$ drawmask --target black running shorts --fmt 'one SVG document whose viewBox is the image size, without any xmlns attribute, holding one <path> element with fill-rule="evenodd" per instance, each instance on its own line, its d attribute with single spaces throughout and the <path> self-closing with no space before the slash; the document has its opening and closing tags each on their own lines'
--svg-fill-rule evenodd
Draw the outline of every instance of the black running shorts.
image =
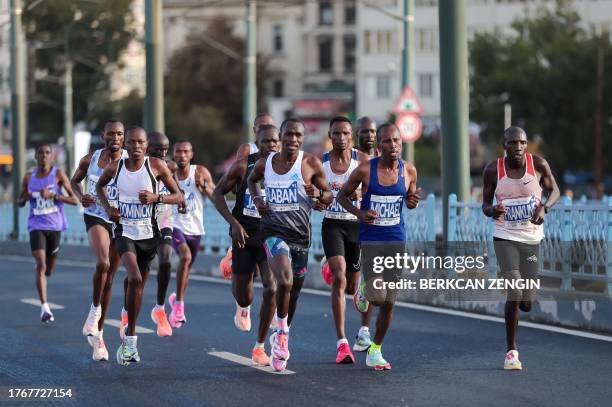
<svg viewBox="0 0 612 407">
<path fill-rule="evenodd" d="M 507 278 L 513 278 L 517 277 L 515 272 L 519 271 L 520 278 L 527 279 L 533 279 L 537 278 L 539 261 L 539 252 L 540 244 L 528 244 L 523 242 L 507 240 L 506 239 L 494 238 L 494 249 L 500 269 L 502 277 Z"/>
<path fill-rule="evenodd" d="M 84 214 L 84 220 L 86 227 L 86 232 L 88 232 L 93 226 L 98 225 L 99 225 L 105 228 L 109 234 L 109 235 L 112 239 L 113 235 L 113 224 L 108 222 L 107 222 L 101 218 L 94 216 L 86 214 Z"/>
<path fill-rule="evenodd" d="M 359 272 L 361 268 L 360 256 L 359 233 L 359 223 L 351 221 L 339 220 L 324 218 L 322 225 L 322 240 L 325 255 L 328 259 L 335 256 L 341 256 L 345 258 L 347 272 Z"/>
<path fill-rule="evenodd" d="M 47 258 L 53 257 L 57 255 L 59 249 L 61 238 L 61 231 L 36 230 L 32 230 L 30 233 L 30 244 L 32 252 L 38 250 L 45 250 Z"/>
<path fill-rule="evenodd" d="M 166 244 L 172 246 L 172 237 L 173 229 L 168 227 L 166 227 L 161 229 L 160 234 L 161 234 L 161 238 L 159 242 L 159 244 Z"/>
<path fill-rule="evenodd" d="M 140 267 L 146 266 L 147 269 L 152 260 L 155 258 L 159 241 L 158 237 L 142 240 L 133 240 L 127 237 L 120 236 L 115 239 L 115 244 L 120 257 L 125 253 L 130 252 L 136 254 L 137 260 Z"/>
<path fill-rule="evenodd" d="M 260 266 L 260 273 L 262 267 L 268 267 L 267 262 L 267 255 L 261 241 L 255 242 L 249 242 L 247 239 L 247 243 L 244 248 L 239 248 L 234 242 L 232 245 L 232 273 L 237 274 L 251 274 L 256 272 L 256 267 Z"/>
</svg>

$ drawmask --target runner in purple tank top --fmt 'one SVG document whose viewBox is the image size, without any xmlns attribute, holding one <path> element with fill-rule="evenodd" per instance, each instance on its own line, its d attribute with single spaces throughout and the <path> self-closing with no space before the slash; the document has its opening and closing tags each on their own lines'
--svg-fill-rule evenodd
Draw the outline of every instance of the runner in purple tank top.
<svg viewBox="0 0 612 407">
<path fill-rule="evenodd" d="M 62 231 L 67 229 L 67 221 L 63 211 L 63 204 L 76 205 L 78 201 L 74 195 L 68 179 L 64 172 L 52 165 L 53 161 L 53 152 L 50 144 L 42 144 L 36 148 L 35 156 L 38 166 L 24 176 L 19 204 L 22 208 L 29 200 L 30 206 L 28 221 L 28 228 L 32 253 L 36 263 L 36 283 L 41 305 L 41 322 L 46 323 L 54 322 L 54 318 L 47 301 L 47 277 L 51 275 L 54 269 Z M 66 191 L 66 195 L 62 195 L 62 188 Z"/>
</svg>

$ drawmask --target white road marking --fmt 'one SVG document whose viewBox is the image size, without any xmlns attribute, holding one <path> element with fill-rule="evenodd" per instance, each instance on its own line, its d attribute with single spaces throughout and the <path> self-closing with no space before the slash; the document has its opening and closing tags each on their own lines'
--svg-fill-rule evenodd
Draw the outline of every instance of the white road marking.
<svg viewBox="0 0 612 407">
<path fill-rule="evenodd" d="M 105 324 L 118 328 L 122 327 L 121 326 L 121 321 L 114 319 L 105 319 Z M 153 333 L 154 331 L 148 328 L 142 327 L 137 325 L 136 328 L 136 333 L 145 334 Z"/>
<path fill-rule="evenodd" d="M 20 300 L 20 302 L 31 305 L 39 307 L 41 306 L 40 300 L 39 299 L 31 298 L 24 298 Z M 66 308 L 62 305 L 49 302 L 48 302 L 50 309 L 63 309 Z"/>
<path fill-rule="evenodd" d="M 216 357 L 230 361 L 236 363 L 272 374 L 284 375 L 295 374 L 295 372 L 290 370 L 286 369 L 280 372 L 275 371 L 272 366 L 262 366 L 254 365 L 251 360 L 245 357 L 228 352 L 208 352 L 208 354 Z"/>
</svg>

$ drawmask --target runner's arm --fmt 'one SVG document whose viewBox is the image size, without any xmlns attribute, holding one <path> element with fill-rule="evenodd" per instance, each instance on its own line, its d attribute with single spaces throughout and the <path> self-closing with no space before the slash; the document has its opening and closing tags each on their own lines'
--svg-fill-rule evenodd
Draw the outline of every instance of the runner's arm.
<svg viewBox="0 0 612 407">
<path fill-rule="evenodd" d="M 541 174 L 540 181 L 544 195 L 546 195 L 546 202 L 540 202 L 539 207 L 535 210 L 531 219 L 532 223 L 539 225 L 544 222 L 544 217 L 548 210 L 560 199 L 560 191 L 550 168 L 546 160 L 533 154 L 533 161 L 536 172 L 537 171 Z"/>
<path fill-rule="evenodd" d="M 106 187 L 112 180 L 115 176 L 117 171 L 118 165 L 120 161 L 112 162 L 105 168 L 96 185 L 96 190 L 97 196 L 102 207 L 106 212 L 111 220 L 116 221 L 118 220 L 119 216 L 118 210 L 110 205 L 107 195 Z"/>
<path fill-rule="evenodd" d="M 60 188 L 62 188 L 66 191 L 67 195 L 59 194 L 56 195 L 55 199 L 66 204 L 73 205 L 78 205 L 78 200 L 73 191 L 71 187 L 70 181 L 68 179 L 66 174 L 62 170 L 58 169 L 57 172 L 58 181 Z"/>
<path fill-rule="evenodd" d="M 361 210 L 355 206 L 351 200 L 351 197 L 365 178 L 364 171 L 370 163 L 365 163 L 359 165 L 350 175 L 348 179 L 336 196 L 337 202 L 347 211 L 361 219 Z"/>
<path fill-rule="evenodd" d="M 483 199 L 482 210 L 485 216 L 497 219 L 504 214 L 505 210 L 502 203 L 497 203 L 497 205 L 493 205 L 494 194 L 497 184 L 497 162 L 495 161 L 486 166 L 483 173 Z"/>
<path fill-rule="evenodd" d="M 231 213 L 228 207 L 224 196 L 231 191 L 233 191 L 235 187 L 241 183 L 246 171 L 246 159 L 242 158 L 234 162 L 227 173 L 223 176 L 217 185 L 213 193 L 213 198 L 212 200 L 217 210 L 226 221 L 231 225 L 232 225 L 238 222 Z"/>
<path fill-rule="evenodd" d="M 199 165 L 196 168 L 196 184 L 200 192 L 204 193 L 211 201 L 213 198 L 213 194 L 215 187 L 211 174 L 207 168 L 203 166 Z"/>
<path fill-rule="evenodd" d="M 31 177 L 31 172 L 29 172 L 24 175 L 24 177 L 22 181 L 22 188 L 18 202 L 19 207 L 23 207 L 31 198 L 31 194 L 28 188 L 29 181 Z"/>
<path fill-rule="evenodd" d="M 320 160 L 314 156 L 310 156 L 308 159 L 308 163 L 313 170 L 313 172 L 310 184 L 305 184 L 305 189 L 307 193 L 311 198 L 315 198 L 325 205 L 329 205 L 333 200 L 333 194 L 328 184 L 323 166 Z"/>
<path fill-rule="evenodd" d="M 248 189 L 252 197 L 253 201 L 257 208 L 260 214 L 264 215 L 267 210 L 267 203 L 263 198 L 259 183 L 264 177 L 265 173 L 266 158 L 260 158 L 256 163 L 247 180 Z"/>
<path fill-rule="evenodd" d="M 157 173 L 158 179 L 160 179 L 171 194 L 163 195 L 157 194 L 156 202 L 168 204 L 178 204 L 183 202 L 183 197 L 171 171 L 165 161 L 157 158 L 151 158 L 154 169 Z"/>
</svg>

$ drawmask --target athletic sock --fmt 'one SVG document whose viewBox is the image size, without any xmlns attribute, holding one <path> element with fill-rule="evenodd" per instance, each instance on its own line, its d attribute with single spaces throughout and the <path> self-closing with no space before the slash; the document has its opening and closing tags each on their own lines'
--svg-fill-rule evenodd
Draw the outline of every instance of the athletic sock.
<svg viewBox="0 0 612 407">
<path fill-rule="evenodd" d="M 369 333 L 369 327 L 367 326 L 361 326 L 359 330 L 358 334 L 361 335 L 365 333 Z"/>
<path fill-rule="evenodd" d="M 179 300 L 175 301 L 175 304 L 179 306 L 184 306 L 184 300 L 178 301 Z"/>
<path fill-rule="evenodd" d="M 349 343 L 347 339 L 346 338 L 342 338 L 337 341 L 337 348 L 339 348 L 341 344 L 346 343 L 344 344 L 348 344 Z"/>
<path fill-rule="evenodd" d="M 164 310 L 165 307 L 164 304 L 158 305 L 160 304 L 156 304 L 154 309 L 156 310 L 154 311 L 163 310 Z"/>
<path fill-rule="evenodd" d="M 263 349 L 264 347 L 264 343 L 256 342 L 254 348 L 254 349 L 261 348 Z"/>
<path fill-rule="evenodd" d="M 373 352 L 381 352 L 381 349 L 382 345 L 379 345 L 373 342 L 372 343 L 370 347 L 370 351 Z"/>
<path fill-rule="evenodd" d="M 96 311 L 94 312 L 97 313 L 101 313 L 101 304 L 97 306 L 95 306 L 92 302 L 91 309 L 92 310 Z"/>
<path fill-rule="evenodd" d="M 277 324 L 279 329 L 285 331 L 283 332 L 288 333 L 289 331 L 288 320 L 288 316 L 286 316 L 283 318 L 277 316 Z"/>
<path fill-rule="evenodd" d="M 44 312 L 51 313 L 49 305 L 47 302 L 43 302 L 41 306 L 41 311 Z"/>
<path fill-rule="evenodd" d="M 126 345 L 129 346 L 127 347 L 132 349 L 136 348 L 137 344 L 137 336 L 127 336 L 127 335 L 125 336 L 126 340 Z"/>
</svg>

